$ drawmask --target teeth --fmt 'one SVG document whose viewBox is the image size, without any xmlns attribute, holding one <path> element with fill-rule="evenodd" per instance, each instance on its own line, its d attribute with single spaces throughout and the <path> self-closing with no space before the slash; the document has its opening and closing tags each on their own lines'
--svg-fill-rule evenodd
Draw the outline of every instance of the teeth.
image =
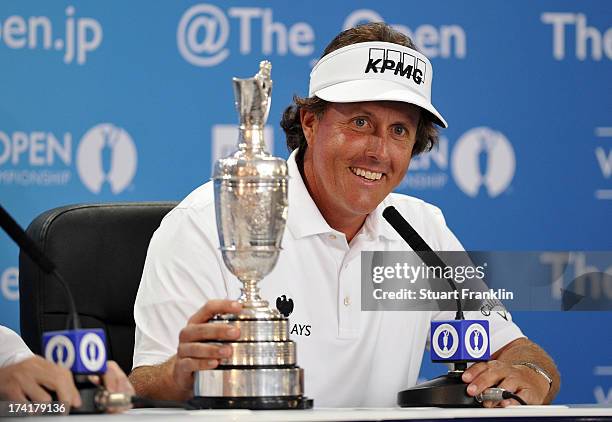
<svg viewBox="0 0 612 422">
<path fill-rule="evenodd" d="M 369 180 L 378 180 L 382 177 L 382 173 L 376 172 L 372 172 L 364 169 L 352 167 L 350 169 L 353 173 L 357 175 L 365 178 Z"/>
</svg>

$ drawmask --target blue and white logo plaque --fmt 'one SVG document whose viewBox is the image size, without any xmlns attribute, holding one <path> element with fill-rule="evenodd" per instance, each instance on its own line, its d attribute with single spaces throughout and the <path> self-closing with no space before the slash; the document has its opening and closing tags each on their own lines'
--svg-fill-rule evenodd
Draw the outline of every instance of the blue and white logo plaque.
<svg viewBox="0 0 612 422">
<path fill-rule="evenodd" d="M 105 373 L 107 368 L 107 356 L 105 342 L 105 335 L 103 329 L 81 329 L 77 330 L 70 330 L 47 332 L 43 333 L 43 345 L 44 355 L 46 359 L 71 370 L 74 374 L 98 374 Z"/>
<path fill-rule="evenodd" d="M 431 324 L 431 345 L 430 349 L 431 359 L 434 362 L 486 361 L 490 359 L 489 324 L 487 320 L 449 320 L 447 321 L 433 321 Z"/>
</svg>

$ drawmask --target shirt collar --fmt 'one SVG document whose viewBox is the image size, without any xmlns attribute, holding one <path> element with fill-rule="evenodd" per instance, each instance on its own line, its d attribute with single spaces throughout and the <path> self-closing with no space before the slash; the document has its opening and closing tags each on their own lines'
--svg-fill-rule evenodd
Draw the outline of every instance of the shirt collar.
<svg viewBox="0 0 612 422">
<path fill-rule="evenodd" d="M 337 232 L 329 226 L 311 197 L 306 187 L 296 162 L 297 148 L 291 154 L 287 160 L 289 175 L 289 189 L 288 194 L 289 208 L 287 226 L 295 238 L 300 238 L 324 233 Z"/>
<path fill-rule="evenodd" d="M 363 229 L 367 236 L 373 239 L 377 237 L 382 237 L 388 240 L 397 240 L 398 235 L 387 221 L 384 219 L 383 214 L 384 209 L 391 204 L 390 197 L 390 193 L 367 217 Z"/>
</svg>

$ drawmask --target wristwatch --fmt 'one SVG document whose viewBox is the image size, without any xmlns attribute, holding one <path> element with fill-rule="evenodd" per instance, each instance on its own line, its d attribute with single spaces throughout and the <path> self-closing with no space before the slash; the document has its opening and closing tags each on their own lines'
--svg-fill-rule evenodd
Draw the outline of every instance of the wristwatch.
<svg viewBox="0 0 612 422">
<path fill-rule="evenodd" d="M 551 376 L 542 368 L 536 364 L 535 364 L 531 362 L 517 362 L 513 364 L 516 365 L 522 365 L 527 367 L 533 370 L 544 378 L 548 382 L 549 386 L 549 389 L 552 385 L 553 381 Z"/>
</svg>

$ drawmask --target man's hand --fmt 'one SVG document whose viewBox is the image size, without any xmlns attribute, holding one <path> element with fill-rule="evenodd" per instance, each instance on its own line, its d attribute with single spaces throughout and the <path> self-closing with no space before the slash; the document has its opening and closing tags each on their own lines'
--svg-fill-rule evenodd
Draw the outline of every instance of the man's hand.
<svg viewBox="0 0 612 422">
<path fill-rule="evenodd" d="M 81 399 L 79 393 L 74 384 L 72 374 L 69 370 L 37 356 L 0 369 L 0 399 L 23 402 L 28 401 L 45 402 L 52 401 L 49 392 L 55 392 L 58 400 L 74 407 L 81 407 Z"/>
<path fill-rule="evenodd" d="M 468 384 L 467 393 L 471 396 L 475 396 L 481 393 L 486 389 L 492 387 L 498 387 L 509 391 L 519 396 L 528 404 L 549 404 L 558 392 L 560 384 L 560 376 L 553 361 L 544 350 L 534 343 L 526 338 L 519 338 L 506 345 L 495 353 L 490 361 L 476 363 L 464 372 L 462 380 Z M 550 386 L 545 377 L 525 365 L 515 365 L 514 362 L 532 362 L 538 364 L 552 377 L 553 382 Z M 504 407 L 519 404 L 515 399 L 508 399 L 498 403 L 488 402 L 483 403 L 485 407 L 499 406 Z"/>
<path fill-rule="evenodd" d="M 134 388 L 128 379 L 126 375 L 121 369 L 115 361 L 107 361 L 107 371 L 102 377 L 102 383 L 106 390 L 111 393 L 123 393 L 132 396 L 135 394 Z M 124 407 L 118 407 L 108 410 L 108 413 L 119 413 L 130 409 L 131 405 Z M 89 376 L 89 380 L 96 385 L 100 385 L 100 376 Z"/>
<path fill-rule="evenodd" d="M 181 331 L 179 335 L 179 343 L 172 375 L 175 382 L 181 389 L 192 391 L 194 380 L 193 373 L 199 370 L 214 369 L 219 363 L 219 359 L 230 357 L 232 352 L 231 347 L 202 343 L 206 340 L 236 340 L 240 334 L 239 329 L 223 324 L 213 324 L 208 322 L 215 314 L 238 313 L 241 309 L 240 303 L 230 300 L 212 300 L 208 302 L 189 319 L 187 324 Z"/>
<path fill-rule="evenodd" d="M 463 381 L 469 384 L 467 388 L 467 393 L 471 396 L 475 396 L 481 393 L 487 388 L 495 386 L 499 387 L 514 393 L 520 397 L 528 404 L 542 404 L 549 391 L 550 387 L 546 379 L 533 370 L 523 365 L 512 365 L 508 363 L 496 360 L 492 360 L 487 362 L 480 362 L 475 364 L 465 371 L 462 377 Z M 515 399 L 502 400 L 499 404 L 502 407 L 519 404 Z M 492 407 L 498 403 L 484 402 L 484 407 Z"/>
<path fill-rule="evenodd" d="M 230 300 L 212 300 L 208 302 L 189 319 L 187 324 L 180 332 L 177 354 L 162 364 L 153 366 L 142 366 L 134 369 L 129 377 L 138 395 L 152 399 L 169 400 L 185 400 L 191 398 L 193 394 L 194 372 L 200 370 L 213 369 L 219 364 L 219 360 L 231 356 L 231 347 L 202 342 L 212 340 L 225 341 L 238 339 L 240 335 L 239 330 L 226 324 L 215 324 L 207 322 L 216 314 L 232 313 L 237 314 L 242 308 L 240 303 Z"/>
<path fill-rule="evenodd" d="M 106 373 L 102 376 L 103 384 L 108 391 L 112 393 L 122 393 L 130 395 L 134 395 L 135 393 L 134 389 L 126 375 L 115 361 L 107 361 L 107 369 Z"/>
</svg>

